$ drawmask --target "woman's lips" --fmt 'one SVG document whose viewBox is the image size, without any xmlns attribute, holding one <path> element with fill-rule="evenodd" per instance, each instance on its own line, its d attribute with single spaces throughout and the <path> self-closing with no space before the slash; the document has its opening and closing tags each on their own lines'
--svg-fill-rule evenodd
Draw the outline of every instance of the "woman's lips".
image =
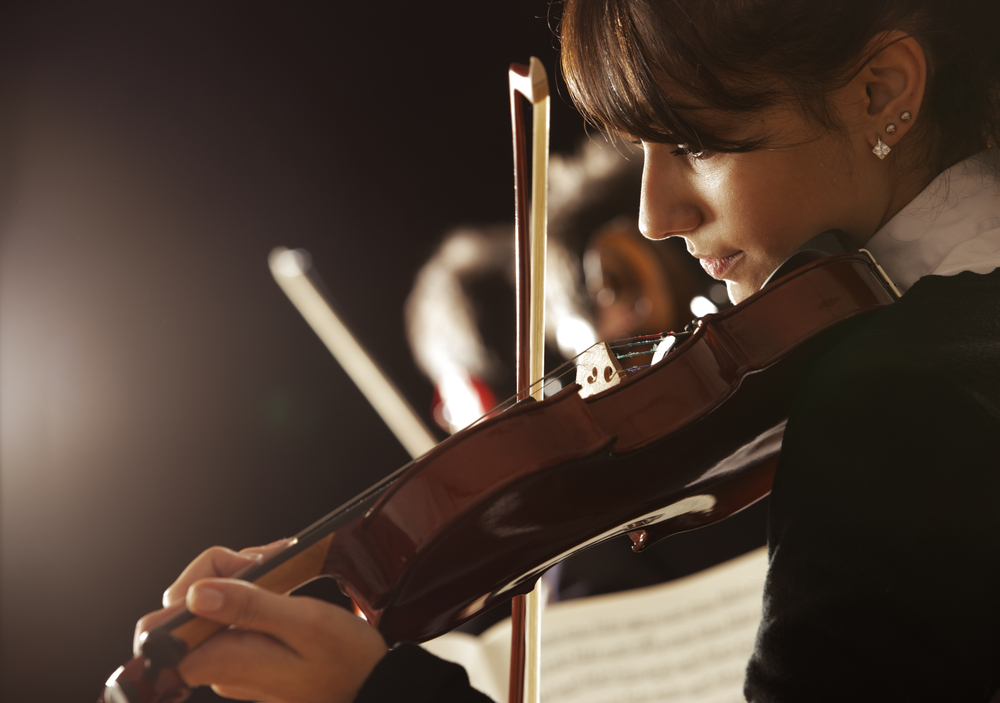
<svg viewBox="0 0 1000 703">
<path fill-rule="evenodd" d="M 699 259 L 704 270 L 713 278 L 721 280 L 743 254 L 742 250 L 735 253 L 721 258 L 715 258 L 707 257 Z"/>
</svg>

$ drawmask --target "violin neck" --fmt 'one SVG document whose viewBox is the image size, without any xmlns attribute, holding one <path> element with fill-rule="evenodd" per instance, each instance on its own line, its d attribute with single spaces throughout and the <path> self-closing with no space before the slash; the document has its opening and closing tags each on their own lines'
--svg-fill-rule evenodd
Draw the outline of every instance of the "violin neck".
<svg viewBox="0 0 1000 703">
<path fill-rule="evenodd" d="M 362 516 L 407 467 L 399 470 L 306 528 L 288 540 L 286 546 L 232 576 L 277 593 L 286 593 L 317 577 L 326 575 L 327 556 L 336 531 Z M 185 609 L 148 632 L 142 644 L 142 653 L 149 661 L 151 667 L 157 670 L 176 666 L 186 653 L 222 628 L 219 624 L 195 616 Z"/>
</svg>

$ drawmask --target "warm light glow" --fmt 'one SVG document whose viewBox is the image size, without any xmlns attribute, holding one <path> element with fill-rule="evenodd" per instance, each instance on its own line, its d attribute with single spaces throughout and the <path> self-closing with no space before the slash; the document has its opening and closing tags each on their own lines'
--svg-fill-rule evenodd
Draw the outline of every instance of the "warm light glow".
<svg viewBox="0 0 1000 703">
<path fill-rule="evenodd" d="M 566 358 L 573 358 L 592 346 L 597 342 L 597 335 L 592 325 L 582 318 L 577 316 L 567 316 L 560 320 L 556 333 L 556 340 L 561 354 Z"/>
<path fill-rule="evenodd" d="M 702 317 L 709 314 L 717 313 L 719 310 L 717 306 L 710 300 L 703 296 L 697 296 L 690 302 L 690 310 L 695 317 Z"/>
<path fill-rule="evenodd" d="M 467 373 L 461 367 L 453 366 L 448 372 L 442 375 L 438 386 L 442 401 L 442 415 L 452 434 L 468 426 L 485 414 L 486 410 L 482 405 L 479 394 Z"/>
<path fill-rule="evenodd" d="M 662 360 L 666 355 L 674 346 L 677 340 L 675 336 L 667 336 L 658 344 L 654 352 L 651 363 L 655 364 Z"/>
</svg>

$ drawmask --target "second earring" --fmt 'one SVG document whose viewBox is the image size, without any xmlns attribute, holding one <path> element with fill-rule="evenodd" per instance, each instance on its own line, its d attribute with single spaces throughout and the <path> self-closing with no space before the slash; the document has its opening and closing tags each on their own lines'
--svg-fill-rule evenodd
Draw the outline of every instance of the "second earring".
<svg viewBox="0 0 1000 703">
<path fill-rule="evenodd" d="M 880 137 L 877 137 L 877 143 L 872 151 L 880 160 L 884 160 L 885 156 L 891 151 L 891 148 L 882 141 Z"/>
</svg>

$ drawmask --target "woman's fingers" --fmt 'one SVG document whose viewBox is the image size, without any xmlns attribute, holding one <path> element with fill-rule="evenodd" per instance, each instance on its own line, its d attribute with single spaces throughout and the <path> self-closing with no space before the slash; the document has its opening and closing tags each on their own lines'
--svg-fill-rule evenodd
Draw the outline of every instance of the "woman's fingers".
<svg viewBox="0 0 1000 703">
<path fill-rule="evenodd" d="M 310 598 L 280 596 L 245 582 L 222 579 L 208 579 L 196 583 L 188 593 L 187 608 L 201 617 L 225 624 L 232 627 L 205 641 L 181 662 L 181 674 L 192 685 L 207 684 L 250 698 L 303 702 L 350 701 L 386 650 L 380 635 L 363 621 L 344 609 Z"/>
<path fill-rule="evenodd" d="M 182 608 L 188 590 L 191 584 L 202 578 L 231 576 L 262 558 L 287 546 L 292 540 L 285 538 L 266 545 L 249 547 L 237 552 L 227 548 L 216 546 L 204 551 L 189 564 L 171 586 L 167 588 L 162 597 L 164 608 L 146 615 L 137 622 L 133 640 L 133 651 L 138 654 L 139 640 L 142 633 L 151 629 L 171 616 Z"/>
<path fill-rule="evenodd" d="M 229 577 L 266 556 L 287 546 L 291 540 L 283 539 L 265 545 L 246 548 L 238 552 L 218 546 L 207 549 L 188 565 L 177 579 L 163 594 L 163 603 L 165 607 L 183 601 L 191 584 L 200 579 L 214 577 Z"/>
<path fill-rule="evenodd" d="M 262 558 L 260 554 L 250 552 L 243 554 L 224 547 L 213 547 L 203 552 L 185 568 L 177 579 L 166 590 L 163 595 L 163 606 L 167 607 L 184 601 L 187 592 L 192 583 L 203 578 L 226 576 L 231 576 L 247 566 L 254 563 Z"/>
<path fill-rule="evenodd" d="M 134 631 L 133 644 L 133 652 L 135 656 L 139 655 L 140 638 L 143 632 L 147 632 L 176 613 L 183 608 L 183 602 L 177 602 L 163 609 L 155 611 L 144 616 L 138 620 Z"/>
<path fill-rule="evenodd" d="M 280 701 L 291 703 L 350 703 L 364 681 L 387 650 L 380 634 L 351 612 L 324 602 L 308 598 L 280 596 L 242 580 L 222 578 L 236 573 L 272 553 L 287 547 L 289 539 L 239 552 L 216 546 L 200 554 L 164 593 L 164 609 L 147 615 L 137 623 L 136 638 L 185 607 L 197 616 L 229 626 L 190 651 L 180 663 L 180 674 L 190 685 L 210 685 L 225 696 L 239 700 Z"/>
<path fill-rule="evenodd" d="M 236 700 L 255 701 L 261 701 L 260 696 L 248 691 L 236 688 L 223 686 L 214 685 L 210 687 L 215 693 L 224 698 Z"/>
<path fill-rule="evenodd" d="M 310 619 L 315 616 L 297 600 L 275 594 L 248 583 L 229 579 L 203 579 L 191 587 L 187 593 L 186 604 L 189 611 L 204 618 L 242 629 L 270 635 L 293 648 L 297 633 L 310 626 Z"/>
<path fill-rule="evenodd" d="M 283 538 L 265 545 L 253 546 L 241 549 L 238 553 L 248 555 L 258 554 L 262 556 L 266 556 L 294 542 L 294 538 Z"/>
</svg>

